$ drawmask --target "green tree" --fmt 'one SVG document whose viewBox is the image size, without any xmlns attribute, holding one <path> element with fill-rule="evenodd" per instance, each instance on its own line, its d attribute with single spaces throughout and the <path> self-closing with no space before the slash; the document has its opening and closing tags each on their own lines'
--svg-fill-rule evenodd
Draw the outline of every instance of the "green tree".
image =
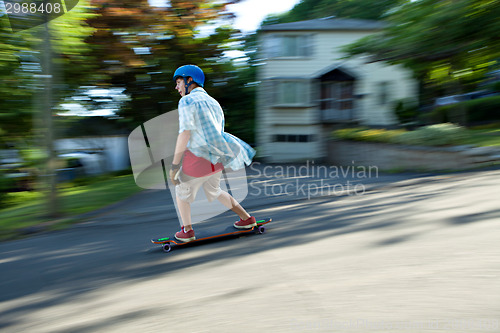
<svg viewBox="0 0 500 333">
<path fill-rule="evenodd" d="M 384 16 L 387 11 L 400 4 L 407 1 L 401 0 L 376 0 L 372 1 L 360 0 L 302 0 L 289 11 L 279 15 L 270 15 L 263 21 L 262 25 L 293 22 L 297 21 L 308 20 L 331 16 L 335 16 L 341 18 L 345 18 L 368 19 L 377 20 Z"/>
<path fill-rule="evenodd" d="M 228 59 L 224 59 L 224 52 L 232 41 L 235 30 L 229 26 L 219 24 L 231 16 L 226 8 L 228 4 L 238 2 L 227 0 L 214 2 L 207 0 L 188 1 L 184 0 L 172 0 L 167 7 L 152 8 L 146 0 L 135 1 L 108 1 L 92 0 L 99 15 L 88 22 L 97 30 L 88 41 L 97 46 L 96 54 L 99 64 L 99 71 L 107 77 L 99 84 L 126 87 L 125 93 L 131 97 L 129 103 L 120 112 L 120 116 L 133 127 L 158 115 L 176 108 L 179 97 L 175 91 L 172 76 L 178 66 L 191 63 L 196 64 L 203 68 L 207 77 L 207 89 L 211 90 L 218 85 L 223 85 L 231 75 L 227 72 L 234 71 Z"/>
<path fill-rule="evenodd" d="M 43 26 L 37 26 L 28 30 L 12 32 L 7 18 L 4 14 L 0 19 L 0 125 L 4 132 L 4 141 L 14 140 L 30 137 L 33 124 L 33 118 L 36 114 L 36 108 L 40 90 L 43 86 L 40 76 L 42 72 L 42 64 Z M 66 96 L 71 95 L 74 89 L 85 82 L 92 81 L 93 70 L 94 66 L 90 54 L 90 47 L 84 40 L 94 31 L 86 24 L 85 20 L 92 16 L 87 1 L 81 0 L 79 4 L 66 14 L 49 22 L 53 53 L 52 64 L 56 74 L 53 78 L 54 90 L 53 105 Z"/>
<path fill-rule="evenodd" d="M 437 93 L 459 94 L 468 89 L 473 89 L 478 82 L 483 79 L 490 66 L 494 65 L 500 57 L 500 46 L 498 34 L 500 30 L 500 5 L 498 1 L 482 0 L 420 0 L 403 4 L 393 10 L 387 18 L 388 26 L 381 32 L 361 39 L 345 48 L 348 56 L 364 54 L 370 55 L 372 62 L 385 61 L 394 64 L 402 64 L 412 70 L 417 78 L 427 87 L 433 89 Z"/>
<path fill-rule="evenodd" d="M 57 194 L 55 174 L 56 158 L 53 146 L 55 129 L 54 128 L 55 107 L 62 98 L 71 94 L 73 89 L 89 78 L 91 64 L 86 56 L 88 48 L 84 41 L 92 30 L 84 21 L 90 16 L 85 1 L 81 1 L 80 5 L 62 16 L 27 30 L 12 32 L 6 17 L 2 17 L 0 25 L 0 56 L 2 60 L 0 74 L 5 83 L 0 88 L 2 94 L 0 116 L 9 140 L 23 141 L 24 148 L 33 151 L 38 149 L 43 151 L 44 160 L 40 166 L 42 189 L 46 191 L 47 205 L 47 215 L 54 217 L 58 216 Z M 34 16 L 25 18 L 25 20 L 37 20 Z"/>
<path fill-rule="evenodd" d="M 2 135 L 4 142 L 9 137 L 16 135 L 23 134 L 31 128 L 32 123 L 31 119 L 32 111 L 31 103 L 25 103 L 31 99 L 33 79 L 24 70 L 30 67 L 29 62 L 30 58 L 34 58 L 31 51 L 27 33 L 22 31 L 19 35 L 14 35 L 10 29 L 10 23 L 5 15 L 0 18 L 0 122 L 0 127 L 2 130 Z"/>
</svg>

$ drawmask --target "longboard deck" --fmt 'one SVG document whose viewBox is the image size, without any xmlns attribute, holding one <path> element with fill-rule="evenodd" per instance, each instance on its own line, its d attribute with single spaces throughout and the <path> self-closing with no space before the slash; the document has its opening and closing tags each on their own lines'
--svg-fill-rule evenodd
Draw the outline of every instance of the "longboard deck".
<svg viewBox="0 0 500 333">
<path fill-rule="evenodd" d="M 188 242 L 183 242 L 176 239 L 175 236 L 153 239 L 150 241 L 155 244 L 166 245 L 175 244 L 176 246 L 180 246 L 187 245 L 210 240 L 228 237 L 259 231 L 259 232 L 264 229 L 258 229 L 262 226 L 272 221 L 272 218 L 257 221 L 257 225 L 249 229 L 237 229 L 233 226 L 228 226 L 221 228 L 215 228 L 215 227 L 196 230 L 195 233 L 196 239 L 192 241 Z"/>
</svg>

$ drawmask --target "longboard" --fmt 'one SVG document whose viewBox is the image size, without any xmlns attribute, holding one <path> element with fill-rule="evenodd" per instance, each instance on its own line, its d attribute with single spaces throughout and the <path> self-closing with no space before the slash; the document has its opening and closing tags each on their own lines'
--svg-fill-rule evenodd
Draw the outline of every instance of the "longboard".
<svg viewBox="0 0 500 333">
<path fill-rule="evenodd" d="M 183 242 L 176 239 L 175 236 L 169 237 L 160 238 L 151 240 L 152 243 L 162 245 L 162 247 L 164 252 L 170 252 L 175 245 L 175 247 L 198 243 L 205 241 L 234 236 L 243 234 L 252 233 L 257 233 L 261 234 L 265 232 L 266 229 L 264 225 L 272 221 L 272 218 L 257 221 L 257 225 L 251 228 L 247 229 L 238 229 L 231 225 L 226 227 L 219 228 L 199 229 L 195 229 L 195 233 L 196 239 L 192 241 L 187 242 Z"/>
</svg>

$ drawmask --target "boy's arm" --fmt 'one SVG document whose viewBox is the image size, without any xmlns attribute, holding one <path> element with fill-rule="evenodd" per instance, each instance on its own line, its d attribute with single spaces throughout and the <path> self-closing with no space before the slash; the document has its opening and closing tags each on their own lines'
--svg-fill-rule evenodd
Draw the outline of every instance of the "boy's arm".
<svg viewBox="0 0 500 333">
<path fill-rule="evenodd" d="M 181 161 L 183 154 L 187 147 L 190 137 L 190 132 L 189 130 L 185 130 L 179 134 L 177 140 L 173 159 L 172 164 L 177 165 L 181 163 Z"/>
<path fill-rule="evenodd" d="M 185 130 L 179 134 L 177 140 L 173 159 L 171 168 L 169 174 L 171 180 L 176 186 L 180 183 L 175 177 L 180 168 L 181 160 L 190 138 L 190 130 Z"/>
</svg>

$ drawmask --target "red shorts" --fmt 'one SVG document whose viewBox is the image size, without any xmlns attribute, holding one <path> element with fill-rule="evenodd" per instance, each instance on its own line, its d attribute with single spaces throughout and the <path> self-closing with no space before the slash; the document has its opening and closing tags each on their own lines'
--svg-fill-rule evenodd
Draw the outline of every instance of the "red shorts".
<svg viewBox="0 0 500 333">
<path fill-rule="evenodd" d="M 218 172 L 224 169 L 222 163 L 213 164 L 209 161 L 204 158 L 196 156 L 190 150 L 186 150 L 184 154 L 182 165 L 182 172 L 187 175 L 193 177 L 204 177 Z"/>
</svg>

